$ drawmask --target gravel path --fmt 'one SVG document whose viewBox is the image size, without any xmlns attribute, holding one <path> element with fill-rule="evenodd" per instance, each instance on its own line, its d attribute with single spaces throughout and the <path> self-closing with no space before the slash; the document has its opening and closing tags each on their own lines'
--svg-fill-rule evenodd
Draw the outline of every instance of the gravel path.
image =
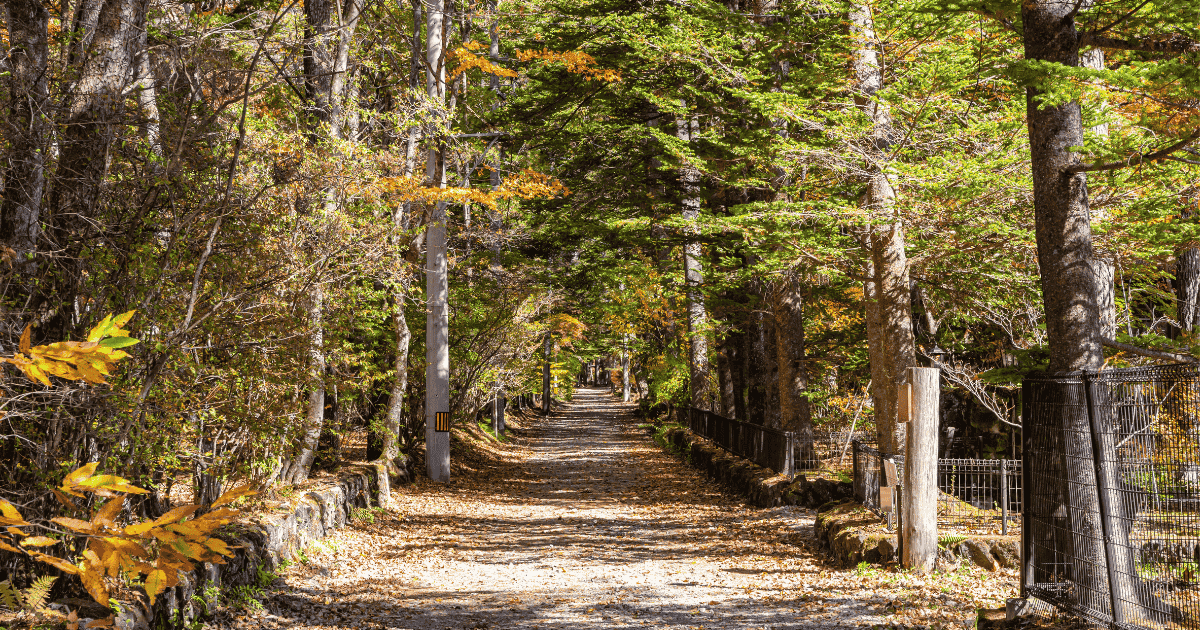
<svg viewBox="0 0 1200 630">
<path fill-rule="evenodd" d="M 395 494 L 399 506 L 369 523 L 361 521 L 308 550 L 305 561 L 284 574 L 285 585 L 268 603 L 269 614 L 246 614 L 229 622 L 247 627 L 459 629 L 480 628 L 817 628 L 891 625 L 897 609 L 912 609 L 918 602 L 881 589 L 882 580 L 909 580 L 908 575 L 829 570 L 810 551 L 812 512 L 794 508 L 755 510 L 722 493 L 697 472 L 654 446 L 631 413 L 633 407 L 616 402 L 604 391 L 582 389 L 565 410 L 546 418 L 500 461 L 444 485 L 421 481 Z M 918 587 L 916 598 L 945 598 L 918 604 L 942 609 L 935 617 L 960 622 L 971 608 L 944 587 L 925 595 Z"/>
</svg>

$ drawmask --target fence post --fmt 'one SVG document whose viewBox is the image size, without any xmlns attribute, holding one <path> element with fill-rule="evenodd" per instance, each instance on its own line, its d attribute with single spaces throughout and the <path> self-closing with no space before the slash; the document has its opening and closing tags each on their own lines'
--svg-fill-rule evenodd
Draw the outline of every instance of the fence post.
<svg viewBox="0 0 1200 630">
<path fill-rule="evenodd" d="M 795 432 L 786 432 L 785 459 L 783 465 L 784 469 L 783 474 L 790 479 L 795 475 L 795 463 L 794 452 L 796 436 L 795 438 Z"/>
<path fill-rule="evenodd" d="M 1110 496 L 1114 486 L 1110 478 L 1108 469 L 1103 462 L 1105 442 L 1103 435 L 1103 428 L 1095 408 L 1095 403 L 1092 387 L 1092 373 L 1084 369 L 1082 376 L 1088 420 L 1090 427 L 1093 461 L 1100 520 L 1103 538 L 1104 562 L 1107 569 L 1108 585 L 1114 625 L 1123 625 L 1126 619 L 1123 600 L 1119 592 L 1121 583 L 1118 578 L 1118 572 L 1114 558 L 1114 548 L 1117 543 L 1113 538 L 1112 532 Z"/>
<path fill-rule="evenodd" d="M 940 370 L 936 368 L 908 368 L 908 385 L 911 389 L 912 412 L 907 431 L 901 510 L 902 566 L 923 573 L 933 570 L 937 552 L 937 460 L 940 383 Z"/>
<path fill-rule="evenodd" d="M 854 439 L 852 447 L 852 488 L 855 500 L 861 503 L 865 500 L 864 493 L 860 491 L 862 483 L 861 471 L 859 461 L 859 441 Z"/>
<path fill-rule="evenodd" d="M 1008 535 L 1008 496 L 1009 492 L 1008 485 L 1008 471 L 1007 460 L 1000 460 L 1000 484 L 1001 500 L 1002 528 L 1002 535 Z"/>
</svg>

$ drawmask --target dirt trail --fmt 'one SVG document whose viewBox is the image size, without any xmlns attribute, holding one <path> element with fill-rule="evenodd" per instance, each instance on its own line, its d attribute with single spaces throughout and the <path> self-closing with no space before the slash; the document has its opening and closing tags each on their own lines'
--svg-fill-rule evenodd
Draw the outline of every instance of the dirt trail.
<svg viewBox="0 0 1200 630">
<path fill-rule="evenodd" d="M 896 609 L 909 607 L 881 590 L 878 574 L 827 569 L 808 549 L 813 514 L 796 508 L 757 510 L 721 493 L 697 472 L 657 448 L 637 425 L 631 406 L 615 402 L 605 391 L 582 389 L 565 410 L 546 418 L 502 466 L 443 485 L 420 482 L 397 493 L 398 507 L 370 523 L 360 522 L 308 550 L 306 561 L 285 573 L 285 585 L 268 603 L 271 614 L 246 615 L 232 623 L 244 627 L 444 629 L 477 628 L 813 628 L 890 625 Z M 971 609 L 951 594 L 939 601 L 944 618 L 960 621 Z"/>
</svg>

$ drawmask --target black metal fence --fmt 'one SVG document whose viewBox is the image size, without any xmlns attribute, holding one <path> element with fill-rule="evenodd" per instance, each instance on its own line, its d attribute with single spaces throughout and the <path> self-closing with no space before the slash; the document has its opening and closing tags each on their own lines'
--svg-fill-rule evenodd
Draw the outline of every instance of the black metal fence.
<svg viewBox="0 0 1200 630">
<path fill-rule="evenodd" d="M 1098 623 L 1124 628 L 1200 627 L 1200 365 L 1180 365 L 1032 377 L 1023 383 L 1025 475 L 1027 509 L 1024 514 L 1022 592 Z"/>
<path fill-rule="evenodd" d="M 1008 534 L 1020 526 L 1019 515 L 1022 509 L 1022 470 L 1020 460 L 956 459 L 938 459 L 938 525 L 962 534 L 995 533 Z M 887 520 L 889 528 L 895 526 L 895 517 L 903 501 L 902 482 L 905 458 L 901 455 L 884 453 L 857 440 L 852 443 L 854 472 L 853 481 L 856 500 Z"/>
<path fill-rule="evenodd" d="M 677 409 L 677 419 L 694 433 L 710 440 L 726 450 L 779 473 L 791 477 L 796 472 L 795 459 L 796 437 L 794 433 L 775 430 L 746 422 L 729 419 L 708 411 L 682 407 Z"/>
</svg>

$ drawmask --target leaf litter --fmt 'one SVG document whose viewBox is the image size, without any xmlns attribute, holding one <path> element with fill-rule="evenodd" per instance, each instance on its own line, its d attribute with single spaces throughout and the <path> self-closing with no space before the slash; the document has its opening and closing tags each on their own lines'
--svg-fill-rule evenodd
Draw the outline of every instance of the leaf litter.
<svg viewBox="0 0 1200 630">
<path fill-rule="evenodd" d="M 950 572 L 921 576 L 891 568 L 862 565 L 853 569 L 833 568 L 812 537 L 813 511 L 794 507 L 757 509 L 726 493 L 699 472 L 658 448 L 639 427 L 631 405 L 614 402 L 606 391 L 581 389 L 569 405 L 547 418 L 526 418 L 510 441 L 457 449 L 454 477 L 448 485 L 422 479 L 393 491 L 391 509 L 362 519 L 313 545 L 273 584 L 263 604 L 223 609 L 206 624 L 213 628 L 411 629 L 580 628 L 766 629 L 860 627 L 961 627 L 980 608 L 997 608 L 1016 595 L 1017 572 L 1008 569 L 992 573 L 968 564 Z"/>
</svg>

